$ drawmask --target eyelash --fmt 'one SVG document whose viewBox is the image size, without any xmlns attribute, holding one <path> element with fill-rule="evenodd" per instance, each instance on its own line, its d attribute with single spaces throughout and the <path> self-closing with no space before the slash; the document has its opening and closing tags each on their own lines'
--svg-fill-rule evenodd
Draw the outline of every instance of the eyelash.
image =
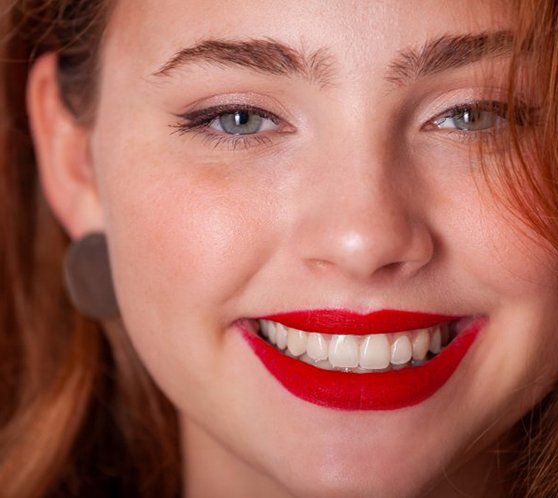
<svg viewBox="0 0 558 498">
<path fill-rule="evenodd" d="M 222 105 L 178 115 L 180 121 L 172 126 L 179 135 L 183 135 L 187 133 L 192 133 L 196 136 L 201 136 L 204 143 L 210 145 L 215 149 L 222 147 L 228 147 L 233 150 L 244 149 L 259 145 L 269 145 L 273 142 L 270 137 L 262 133 L 248 134 L 228 134 L 214 130 L 209 126 L 218 118 L 228 114 L 232 114 L 242 112 L 253 114 L 272 121 L 275 125 L 280 126 L 283 121 L 278 116 L 263 109 L 254 106 L 238 104 L 232 104 L 228 105 Z"/>
<path fill-rule="evenodd" d="M 501 127 L 497 125 L 482 129 L 474 130 L 441 128 L 443 121 L 447 119 L 456 119 L 460 116 L 467 114 L 479 117 L 481 112 L 487 112 L 506 122 L 510 123 L 510 107 L 508 102 L 482 100 L 463 104 L 459 104 L 449 108 L 428 121 L 422 128 L 425 131 L 444 131 L 447 133 L 458 134 L 462 140 L 469 140 L 474 139 L 481 134 L 486 135 L 501 131 Z M 536 123 L 537 108 L 531 107 L 520 101 L 516 101 L 513 106 L 513 119 L 517 127 L 526 127 L 531 126 Z"/>
<path fill-rule="evenodd" d="M 217 106 L 177 115 L 180 121 L 172 126 L 179 135 L 191 133 L 202 138 L 204 144 L 211 145 L 213 149 L 225 148 L 231 150 L 248 149 L 254 146 L 273 144 L 272 138 L 263 132 L 258 132 L 251 134 L 230 134 L 213 129 L 209 126 L 217 119 L 228 114 L 233 114 L 241 112 L 252 114 L 271 121 L 279 127 L 285 122 L 274 114 L 258 107 L 241 104 L 230 104 Z M 509 121 L 509 107 L 506 102 L 481 100 L 453 106 L 438 114 L 423 125 L 421 129 L 425 131 L 441 131 L 449 134 L 464 142 L 473 140 L 481 134 L 485 135 L 498 131 L 497 126 L 485 129 L 473 130 L 442 128 L 435 122 L 444 119 L 454 119 L 465 113 L 491 112 L 501 119 Z M 518 101 L 513 107 L 514 119 L 517 126 L 523 127 L 531 125 L 535 122 L 536 109 Z"/>
</svg>

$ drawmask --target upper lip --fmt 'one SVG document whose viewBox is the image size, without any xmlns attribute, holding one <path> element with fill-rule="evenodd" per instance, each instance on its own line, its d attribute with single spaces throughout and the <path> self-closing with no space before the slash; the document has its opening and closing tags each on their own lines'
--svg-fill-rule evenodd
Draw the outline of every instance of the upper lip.
<svg viewBox="0 0 558 498">
<path fill-rule="evenodd" d="M 366 314 L 360 314 L 349 310 L 333 309 L 318 309 L 314 310 L 305 310 L 290 312 L 285 312 L 264 316 L 257 318 L 280 323 L 290 328 L 308 332 L 315 332 L 333 334 L 341 334 L 362 335 L 408 331 L 436 326 L 451 321 L 462 319 L 464 316 L 436 314 L 427 312 L 411 311 L 404 311 L 392 309 L 385 309 Z"/>
</svg>

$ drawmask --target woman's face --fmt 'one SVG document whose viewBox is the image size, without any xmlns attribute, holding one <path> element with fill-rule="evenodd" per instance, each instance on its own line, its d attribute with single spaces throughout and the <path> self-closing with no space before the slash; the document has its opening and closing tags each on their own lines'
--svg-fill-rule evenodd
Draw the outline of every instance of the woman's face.
<svg viewBox="0 0 558 498">
<path fill-rule="evenodd" d="M 418 496 L 447 480 L 458 489 L 481 485 L 471 460 L 489 468 L 483 457 L 510 426 L 547 392 L 558 368 L 553 336 L 558 317 L 556 263 L 541 241 L 518 226 L 494 200 L 481 174 L 476 147 L 485 136 L 506 132 L 506 67 L 509 45 L 507 13 L 494 2 L 299 0 L 186 1 L 120 0 L 111 19 L 103 49 L 98 112 L 90 143 L 91 162 L 98 185 L 118 296 L 125 325 L 148 370 L 178 408 L 186 436 L 184 449 L 192 469 L 206 457 L 210 475 L 224 475 L 219 468 L 235 469 L 228 487 L 258 481 L 263 497 L 283 493 L 309 497 Z M 450 319 L 466 332 L 421 369 L 408 363 L 386 375 L 381 362 L 405 363 L 411 353 L 421 357 L 418 329 L 432 324 L 428 339 Z M 257 337 L 262 317 L 274 315 L 272 321 L 324 335 L 289 338 L 291 349 L 327 359 L 309 368 Z M 491 146 L 485 164 L 490 168 L 503 151 Z M 341 366 L 331 376 L 320 369 L 331 363 Z M 354 373 L 355 362 L 373 367 Z M 481 58 L 477 47 L 484 46 L 489 54 Z"/>
</svg>

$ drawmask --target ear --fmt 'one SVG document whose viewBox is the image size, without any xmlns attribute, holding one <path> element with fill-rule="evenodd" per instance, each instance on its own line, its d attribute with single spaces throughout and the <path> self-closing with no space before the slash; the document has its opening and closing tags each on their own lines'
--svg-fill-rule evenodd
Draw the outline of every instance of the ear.
<svg viewBox="0 0 558 498">
<path fill-rule="evenodd" d="M 57 56 L 52 53 L 43 56 L 36 61 L 30 72 L 27 89 L 27 105 L 40 179 L 45 196 L 53 212 L 73 240 L 93 231 L 102 231 L 104 226 L 102 209 L 89 151 L 89 128 L 79 124 L 60 99 L 60 92 L 57 77 Z"/>
</svg>

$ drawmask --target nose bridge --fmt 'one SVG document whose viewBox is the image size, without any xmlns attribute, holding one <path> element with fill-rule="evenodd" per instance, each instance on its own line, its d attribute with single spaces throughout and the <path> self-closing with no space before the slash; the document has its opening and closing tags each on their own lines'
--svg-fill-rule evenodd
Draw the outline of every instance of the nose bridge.
<svg viewBox="0 0 558 498">
<path fill-rule="evenodd" d="M 330 266 L 345 274 L 362 279 L 368 279 L 385 267 L 405 269 L 407 275 L 416 271 L 426 264 L 432 256 L 433 242 L 427 226 L 413 197 L 408 194 L 408 187 L 391 164 L 387 153 L 380 148 L 373 154 L 367 151 L 336 153 L 330 150 L 326 157 L 327 166 L 309 182 L 304 194 L 307 200 L 300 215 L 298 235 L 300 255 L 308 265 Z"/>
</svg>

